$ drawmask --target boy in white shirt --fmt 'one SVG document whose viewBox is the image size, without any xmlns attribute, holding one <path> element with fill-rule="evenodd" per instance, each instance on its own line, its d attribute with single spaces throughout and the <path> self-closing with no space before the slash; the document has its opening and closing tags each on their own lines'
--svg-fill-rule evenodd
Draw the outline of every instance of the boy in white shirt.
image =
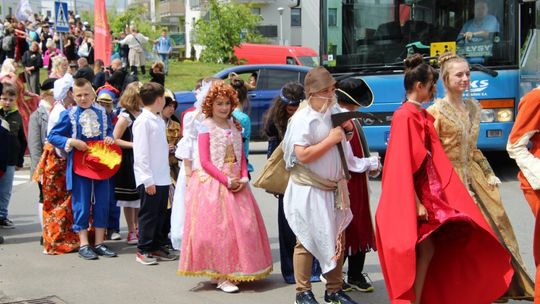
<svg viewBox="0 0 540 304">
<path fill-rule="evenodd" d="M 164 88 L 159 84 L 151 82 L 143 85 L 140 90 L 140 96 L 144 105 L 143 111 L 136 119 L 133 126 L 133 145 L 135 178 L 141 200 L 141 205 L 139 213 L 139 233 L 138 250 L 135 259 L 143 265 L 152 265 L 157 264 L 157 259 L 164 260 L 174 260 L 178 257 L 173 255 L 164 247 L 167 243 L 167 236 L 162 233 L 162 228 L 167 206 L 170 182 L 169 171 L 169 148 L 166 137 L 166 128 L 165 123 L 160 114 L 165 105 Z"/>
</svg>

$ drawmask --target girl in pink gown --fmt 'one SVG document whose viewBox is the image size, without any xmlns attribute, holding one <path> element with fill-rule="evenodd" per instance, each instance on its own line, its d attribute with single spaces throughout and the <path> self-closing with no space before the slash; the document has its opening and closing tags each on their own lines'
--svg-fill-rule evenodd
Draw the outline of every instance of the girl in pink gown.
<svg viewBox="0 0 540 304">
<path fill-rule="evenodd" d="M 243 153 L 241 133 L 231 118 L 231 114 L 238 102 L 235 90 L 220 80 L 212 85 L 202 105 L 202 111 L 207 118 L 198 126 L 198 152 L 195 160 L 193 173 L 188 179 L 188 187 L 186 195 L 186 215 L 179 268 L 178 273 L 182 275 L 204 275 L 213 279 L 218 288 L 226 292 L 236 292 L 239 288 L 232 282 L 251 281 L 265 278 L 272 270 L 272 261 L 267 232 L 258 206 L 248 184 L 246 159 Z"/>
</svg>

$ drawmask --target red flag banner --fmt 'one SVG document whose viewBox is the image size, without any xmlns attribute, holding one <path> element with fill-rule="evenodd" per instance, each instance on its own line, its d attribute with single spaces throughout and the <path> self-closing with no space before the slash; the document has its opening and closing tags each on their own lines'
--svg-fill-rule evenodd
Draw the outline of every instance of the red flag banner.
<svg viewBox="0 0 540 304">
<path fill-rule="evenodd" d="M 112 52 L 112 39 L 106 9 L 105 0 L 95 0 L 94 9 L 94 59 L 102 59 L 106 67 L 110 64 Z"/>
</svg>

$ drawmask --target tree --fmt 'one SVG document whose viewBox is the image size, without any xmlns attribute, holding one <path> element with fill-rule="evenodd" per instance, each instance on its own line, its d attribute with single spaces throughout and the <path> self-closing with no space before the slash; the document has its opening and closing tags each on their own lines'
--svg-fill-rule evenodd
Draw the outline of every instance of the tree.
<svg viewBox="0 0 540 304">
<path fill-rule="evenodd" d="M 111 12 L 108 16 L 111 30 L 116 34 L 125 31 L 126 27 L 130 26 L 132 24 L 136 25 L 139 32 L 148 37 L 152 39 L 160 35 L 155 31 L 152 28 L 151 22 L 144 17 L 147 11 L 145 7 L 141 6 L 130 6 L 122 13 Z"/>
<path fill-rule="evenodd" d="M 241 42 L 256 41 L 262 38 L 256 31 L 256 27 L 262 18 L 253 14 L 250 9 L 249 5 L 232 2 L 223 3 L 217 0 L 208 0 L 208 14 L 206 18 L 199 19 L 196 23 L 194 29 L 195 42 L 205 46 L 201 56 L 201 61 L 205 62 L 226 63 L 236 63 L 237 59 L 234 55 L 233 50 L 235 46 L 239 46 Z"/>
</svg>

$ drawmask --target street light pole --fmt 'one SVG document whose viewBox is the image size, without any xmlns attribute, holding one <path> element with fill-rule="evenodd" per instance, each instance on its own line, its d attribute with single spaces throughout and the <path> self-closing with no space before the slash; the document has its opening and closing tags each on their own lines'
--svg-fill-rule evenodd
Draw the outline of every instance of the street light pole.
<svg viewBox="0 0 540 304">
<path fill-rule="evenodd" d="M 282 45 L 284 44 L 283 33 L 283 14 L 284 8 L 282 7 L 278 7 L 277 10 L 279 12 L 280 18 L 280 40 L 279 44 Z"/>
</svg>

